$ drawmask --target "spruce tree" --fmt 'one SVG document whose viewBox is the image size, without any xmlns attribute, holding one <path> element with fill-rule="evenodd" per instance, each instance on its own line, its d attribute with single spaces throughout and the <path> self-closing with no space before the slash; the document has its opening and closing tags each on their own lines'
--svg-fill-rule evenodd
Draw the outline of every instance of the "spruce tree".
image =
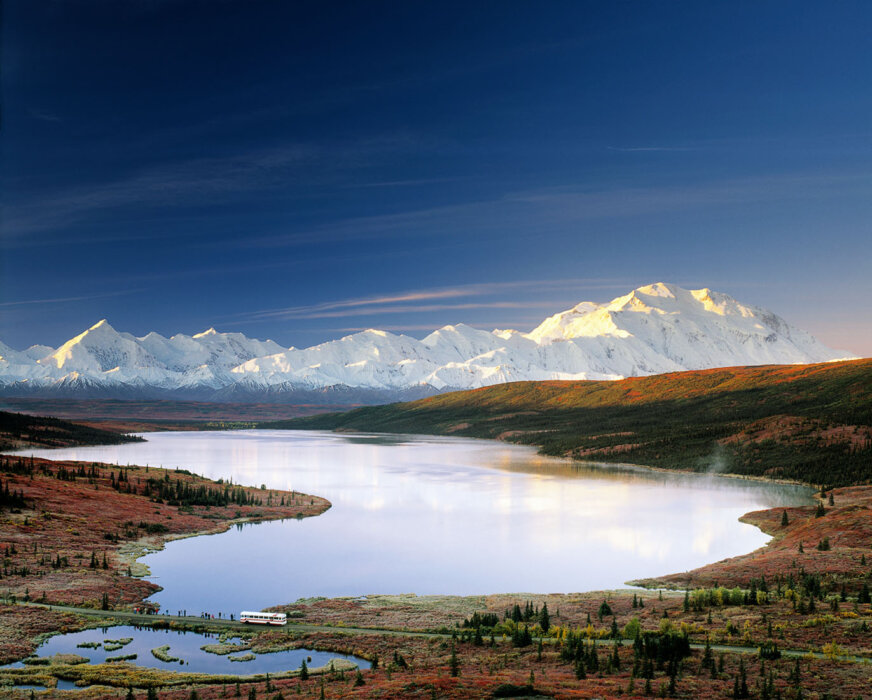
<svg viewBox="0 0 872 700">
<path fill-rule="evenodd" d="M 747 683 L 746 670 L 744 664 L 744 660 L 740 659 L 739 670 L 739 698 L 749 698 L 750 696 L 748 689 Z"/>
<path fill-rule="evenodd" d="M 550 617 L 548 612 L 547 603 L 544 603 L 540 613 L 540 627 L 542 628 L 543 634 L 547 635 L 550 628 Z"/>
<path fill-rule="evenodd" d="M 449 661 L 449 668 L 451 677 L 456 677 L 460 675 L 460 669 L 459 664 L 456 653 L 456 648 L 454 644 L 452 644 L 451 651 L 451 655 Z"/>
</svg>

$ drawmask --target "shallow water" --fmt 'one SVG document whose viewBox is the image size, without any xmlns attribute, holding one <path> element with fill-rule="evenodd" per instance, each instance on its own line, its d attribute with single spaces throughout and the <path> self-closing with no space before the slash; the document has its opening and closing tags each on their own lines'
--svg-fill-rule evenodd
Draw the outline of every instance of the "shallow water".
<svg viewBox="0 0 872 700">
<path fill-rule="evenodd" d="M 210 477 L 322 495 L 334 506 L 319 517 L 235 527 L 220 535 L 182 539 L 143 559 L 163 590 L 153 597 L 165 613 L 236 613 L 314 596 L 342 596 L 380 593 L 477 594 L 500 592 L 569 592 L 620 587 L 628 580 L 686 570 L 761 547 L 769 538 L 753 526 L 737 522 L 740 515 L 756 509 L 812 502 L 810 488 L 728 478 L 584 464 L 538 456 L 532 448 L 481 440 L 416 436 L 377 436 L 288 431 L 152 432 L 145 443 L 33 452 L 44 457 L 185 468 Z"/>
<path fill-rule="evenodd" d="M 175 671 L 199 673 L 246 675 L 261 673 L 277 673 L 299 669 L 304 658 L 309 668 L 316 668 L 328 664 L 330 659 L 339 658 L 349 659 L 361 668 L 370 668 L 370 663 L 364 659 L 331 652 L 324 652 L 307 649 L 300 649 L 264 654 L 257 654 L 254 660 L 242 662 L 230 661 L 229 657 L 250 653 L 245 651 L 222 656 L 203 651 L 200 647 L 207 644 L 217 644 L 219 635 L 169 630 L 160 630 L 130 626 L 106 627 L 50 637 L 37 651 L 36 656 L 49 657 L 59 653 L 72 653 L 88 658 L 92 664 L 104 663 L 107 657 L 136 654 L 137 658 L 130 662 L 140 666 Z M 83 643 L 103 643 L 108 640 L 117 640 L 132 637 L 131 642 L 116 650 L 107 651 L 101 646 L 97 648 L 78 647 Z M 167 662 L 159 660 L 150 652 L 153 648 L 169 645 L 168 655 L 183 661 Z M 16 662 L 8 667 L 24 667 L 23 662 Z M 235 638 L 228 643 L 238 644 L 240 640 Z M 73 684 L 62 682 L 66 688 Z"/>
</svg>

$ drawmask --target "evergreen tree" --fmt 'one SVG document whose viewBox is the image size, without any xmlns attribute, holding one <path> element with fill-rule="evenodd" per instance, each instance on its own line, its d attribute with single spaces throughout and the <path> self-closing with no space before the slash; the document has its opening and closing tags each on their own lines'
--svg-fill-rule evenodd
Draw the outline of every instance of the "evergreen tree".
<svg viewBox="0 0 872 700">
<path fill-rule="evenodd" d="M 706 636 L 706 640 L 702 662 L 702 669 L 710 668 L 714 668 L 714 661 L 711 649 L 710 641 L 708 636 Z"/>
<path fill-rule="evenodd" d="M 305 658 L 303 659 L 300 667 L 299 676 L 300 680 L 304 681 L 309 678 L 309 674 Z"/>
<path fill-rule="evenodd" d="M 747 684 L 746 670 L 744 664 L 744 660 L 740 659 L 739 672 L 739 681 L 740 679 L 739 688 L 739 698 L 749 698 L 750 696 Z"/>
<path fill-rule="evenodd" d="M 460 668 L 456 653 L 456 648 L 454 644 L 452 644 L 451 651 L 451 655 L 449 661 L 449 668 L 451 677 L 456 677 L 460 675 Z"/>
<path fill-rule="evenodd" d="M 547 603 L 544 603 L 540 613 L 539 619 L 540 627 L 542 628 L 543 634 L 547 635 L 550 628 L 550 617 L 548 612 Z"/>
<path fill-rule="evenodd" d="M 782 512 L 781 525 L 782 527 L 786 527 L 789 523 L 788 516 L 786 510 Z"/>
</svg>

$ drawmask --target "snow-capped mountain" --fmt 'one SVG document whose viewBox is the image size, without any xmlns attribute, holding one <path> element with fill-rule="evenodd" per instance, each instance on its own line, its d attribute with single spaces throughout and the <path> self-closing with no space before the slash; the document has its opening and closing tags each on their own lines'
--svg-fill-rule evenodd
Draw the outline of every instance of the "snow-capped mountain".
<svg viewBox="0 0 872 700">
<path fill-rule="evenodd" d="M 831 349 L 767 310 L 742 304 L 728 296 L 705 289 L 689 291 L 667 283 L 644 286 L 606 304 L 586 302 L 550 317 L 529 333 L 507 330 L 482 331 L 464 325 L 446 326 L 421 339 L 371 329 L 304 349 L 285 349 L 270 340 L 253 340 L 239 333 L 218 333 L 213 329 L 191 336 L 179 334 L 166 338 L 154 332 L 140 338 L 113 329 L 105 319 L 56 349 L 37 345 L 19 353 L 0 342 L 0 392 L 7 395 L 114 397 L 172 397 L 208 400 L 379 402 L 520 380 L 571 379 L 610 379 L 682 370 L 741 365 L 811 363 L 853 357 L 848 353 Z"/>
</svg>

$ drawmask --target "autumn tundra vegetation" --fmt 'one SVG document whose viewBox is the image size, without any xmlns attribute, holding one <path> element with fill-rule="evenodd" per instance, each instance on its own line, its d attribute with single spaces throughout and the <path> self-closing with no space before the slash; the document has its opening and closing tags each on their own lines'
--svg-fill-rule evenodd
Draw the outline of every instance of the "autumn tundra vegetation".
<svg viewBox="0 0 872 700">
<path fill-rule="evenodd" d="M 233 632 L 251 654 L 299 646 L 353 654 L 371 661 L 372 669 L 302 667 L 272 676 L 212 676 L 141 668 L 131 658 L 97 666 L 60 658 L 18 669 L 0 669 L 0 694 L 27 696 L 14 685 L 40 684 L 49 698 L 70 692 L 53 688 L 59 679 L 81 684 L 80 697 L 191 698 L 335 698 L 646 697 L 795 699 L 872 697 L 872 487 L 870 483 L 872 361 L 820 365 L 713 370 L 609 382 L 522 383 L 434 397 L 423 401 L 302 419 L 280 426 L 424 432 L 505 439 L 539 446 L 544 452 L 600 461 L 630 462 L 662 468 L 708 469 L 715 453 L 722 471 L 747 477 L 789 479 L 814 485 L 815 504 L 757 511 L 742 517 L 773 537 L 764 548 L 692 571 L 636 582 L 641 588 L 604 592 L 446 596 L 390 595 L 278 602 L 273 611 L 286 613 L 291 624 L 281 629 L 238 629 L 230 623 L 149 615 L 127 617 L 156 587 L 146 579 L 135 558 L 171 538 L 224 529 L 235 521 L 318 515 L 330 504 L 315 496 L 210 481 L 181 470 L 53 461 L 10 455 L 0 458 L 0 594 L 0 663 L 26 658 L 46 635 L 116 622 Z M 17 441 L 40 436 L 19 422 Z"/>
</svg>

